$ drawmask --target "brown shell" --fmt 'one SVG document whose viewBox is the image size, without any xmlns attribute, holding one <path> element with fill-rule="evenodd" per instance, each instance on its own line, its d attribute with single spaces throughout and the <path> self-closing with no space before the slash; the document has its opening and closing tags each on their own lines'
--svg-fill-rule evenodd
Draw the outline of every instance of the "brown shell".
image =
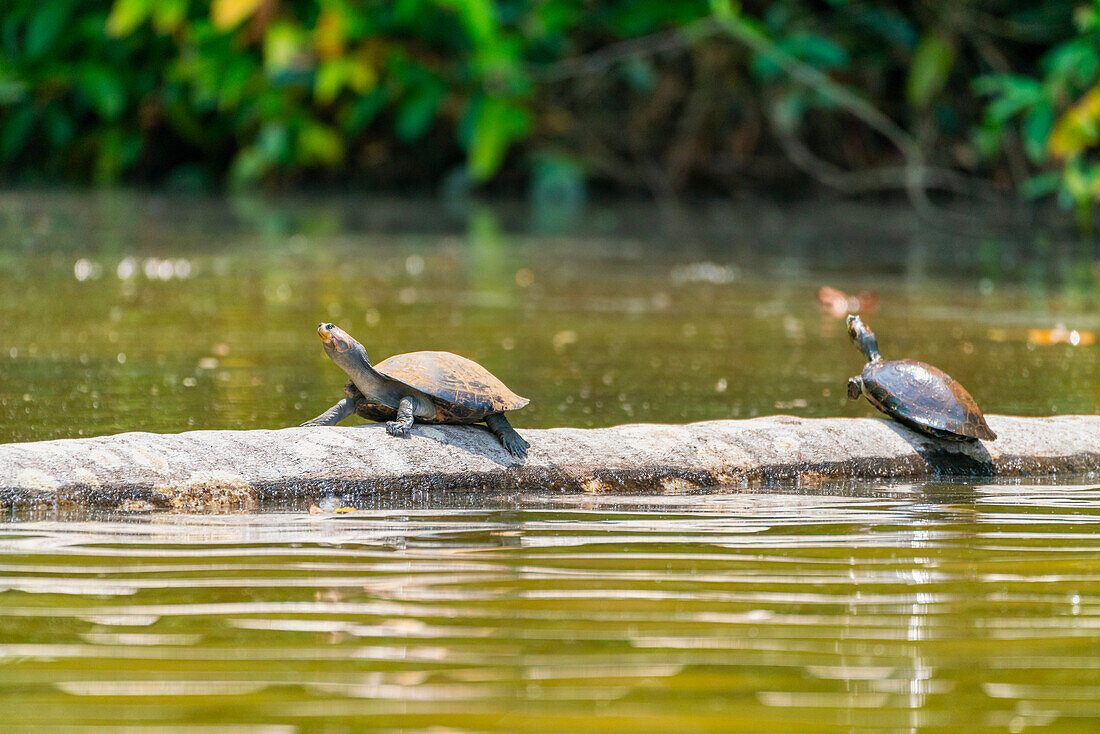
<svg viewBox="0 0 1100 734">
<path fill-rule="evenodd" d="M 530 403 L 528 399 L 517 395 L 481 365 L 462 356 L 447 352 L 423 351 L 392 356 L 374 366 L 377 371 L 409 386 L 431 398 L 437 408 L 436 421 L 476 421 L 492 414 L 521 408 Z"/>
<path fill-rule="evenodd" d="M 987 424 L 983 414 L 971 395 L 955 380 L 938 368 L 913 360 L 868 362 L 861 375 L 865 392 L 871 402 L 881 410 L 918 429 L 943 438 L 975 439 L 994 440 L 996 436 Z"/>
</svg>

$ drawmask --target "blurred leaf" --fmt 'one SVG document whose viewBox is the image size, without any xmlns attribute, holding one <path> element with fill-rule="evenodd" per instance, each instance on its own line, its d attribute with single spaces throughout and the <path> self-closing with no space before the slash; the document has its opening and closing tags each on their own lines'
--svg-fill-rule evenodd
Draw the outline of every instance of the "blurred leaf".
<svg viewBox="0 0 1100 734">
<path fill-rule="evenodd" d="M 987 160 L 992 159 L 1002 147 L 1004 132 L 1002 124 L 988 121 L 972 132 L 972 144 L 980 158 Z"/>
<path fill-rule="evenodd" d="M 214 27 L 220 30 L 228 30 L 238 25 L 254 13 L 263 4 L 264 0 L 212 0 L 210 14 Z"/>
<path fill-rule="evenodd" d="M 910 104 L 919 109 L 926 108 L 933 98 L 944 89 L 954 62 L 954 50 L 948 41 L 938 34 L 929 34 L 922 39 L 914 52 L 907 85 L 907 97 Z"/>
<path fill-rule="evenodd" d="M 359 94 L 363 94 L 375 86 L 378 81 L 378 74 L 369 51 L 353 55 L 346 60 L 347 72 L 346 84 L 353 91 Z"/>
<path fill-rule="evenodd" d="M 273 165 L 273 161 L 261 150 L 254 146 L 247 146 L 239 150 L 233 161 L 230 170 L 230 178 L 232 183 L 238 187 L 249 185 L 259 180 Z"/>
<path fill-rule="evenodd" d="M 820 70 L 839 68 L 846 66 L 849 59 L 845 50 L 828 38 L 812 33 L 798 33 L 776 41 L 775 47 L 779 54 L 788 54 Z M 759 53 L 755 55 L 752 65 L 753 72 L 758 77 L 765 80 L 772 80 L 784 77 L 786 74 L 776 54 Z"/>
<path fill-rule="evenodd" d="M 345 83 L 348 75 L 346 62 L 340 60 L 333 60 L 321 64 L 317 70 L 314 82 L 314 97 L 319 103 L 327 105 L 333 102 L 339 94 Z"/>
<path fill-rule="evenodd" d="M 101 117 L 106 120 L 114 120 L 119 116 L 124 108 L 126 99 L 124 87 L 121 81 L 113 70 L 104 66 L 90 64 L 84 66 L 80 75 L 80 89 Z"/>
<path fill-rule="evenodd" d="M 271 25 L 267 30 L 264 37 L 264 66 L 269 75 L 289 69 L 297 62 L 304 49 L 304 34 L 298 26 L 288 22 L 280 22 Z"/>
<path fill-rule="evenodd" d="M 1074 156 L 1095 145 L 1100 139 L 1100 87 L 1094 87 L 1058 119 L 1050 136 L 1047 147 L 1052 156 L 1062 158 Z"/>
<path fill-rule="evenodd" d="M 27 85 L 19 79 L 0 76 L 0 105 L 9 105 L 21 101 L 26 97 L 27 91 Z"/>
<path fill-rule="evenodd" d="M 1004 123 L 1021 112 L 1041 102 L 1043 98 L 1042 86 L 1036 80 L 1025 77 L 1004 75 L 997 77 L 984 77 L 974 84 L 981 91 L 986 90 L 995 97 L 986 108 L 986 114 L 993 120 L 999 123 Z"/>
<path fill-rule="evenodd" d="M 36 59 L 48 52 L 60 34 L 65 28 L 71 8 L 70 0 L 51 0 L 37 4 L 37 8 L 31 17 L 27 27 L 24 47 L 27 58 Z"/>
<path fill-rule="evenodd" d="M 914 48 L 920 40 L 919 30 L 914 26 L 914 21 L 905 15 L 905 11 L 898 9 L 865 5 L 850 6 L 847 11 L 859 23 L 860 27 L 881 38 L 908 48 Z"/>
<path fill-rule="evenodd" d="M 153 15 L 153 24 L 157 31 L 163 34 L 172 32 L 179 28 L 186 18 L 189 0 L 156 0 Z"/>
<path fill-rule="evenodd" d="M 242 56 L 234 58 L 221 66 L 219 82 L 217 86 L 218 100 L 218 108 L 224 110 L 232 110 L 238 107 L 246 97 L 248 86 L 253 82 L 258 70 L 251 58 Z"/>
<path fill-rule="evenodd" d="M 319 14 L 314 32 L 314 44 L 320 58 L 328 60 L 342 57 L 345 51 L 347 36 L 347 23 L 344 15 L 331 9 L 325 9 Z"/>
<path fill-rule="evenodd" d="M 318 67 L 314 80 L 314 95 L 316 100 L 323 105 L 331 104 L 345 87 L 357 93 L 361 94 L 369 90 L 377 81 L 376 72 L 361 54 L 348 58 L 336 59 L 323 63 Z"/>
<path fill-rule="evenodd" d="M 58 106 L 49 106 L 43 112 L 43 128 L 51 146 L 62 147 L 69 145 L 73 140 L 76 134 L 76 125 L 69 115 Z"/>
<path fill-rule="evenodd" d="M 1047 161 L 1047 147 L 1054 121 L 1054 110 L 1050 102 L 1039 102 L 1025 117 L 1022 130 L 1025 150 L 1028 156 L 1033 162 L 1040 163 Z"/>
<path fill-rule="evenodd" d="M 1055 47 L 1044 59 L 1044 64 L 1048 70 L 1047 82 L 1058 87 L 1069 87 L 1075 92 L 1092 81 L 1100 67 L 1100 49 L 1092 38 L 1077 38 Z"/>
<path fill-rule="evenodd" d="M 439 106 L 445 95 L 446 89 L 441 84 L 424 84 L 400 106 L 395 123 L 395 131 L 399 139 L 405 142 L 412 142 L 420 138 L 427 132 L 435 118 Z"/>
<path fill-rule="evenodd" d="M 740 3 L 735 4 L 732 0 L 710 0 L 709 7 L 711 14 L 720 18 L 730 18 L 740 14 Z"/>
<path fill-rule="evenodd" d="M 283 162 L 289 160 L 291 150 L 289 133 L 285 125 L 279 122 L 268 122 L 263 126 L 258 137 L 256 146 L 257 150 L 263 153 L 265 160 L 271 163 Z"/>
<path fill-rule="evenodd" d="M 530 113 L 512 102 L 494 97 L 482 97 L 473 103 L 467 113 L 470 118 L 467 168 L 474 180 L 486 180 L 497 171 L 511 145 L 529 132 L 532 121 Z"/>
<path fill-rule="evenodd" d="M 316 122 L 310 121 L 303 126 L 298 135 L 298 161 L 305 165 L 332 165 L 341 161 L 344 154 L 344 145 L 342 137 L 330 127 Z"/>
<path fill-rule="evenodd" d="M 1024 195 L 1029 198 L 1038 198 L 1052 194 L 1057 191 L 1061 183 L 1062 176 L 1059 172 L 1051 171 L 1034 176 L 1025 181 L 1021 190 Z"/>
<path fill-rule="evenodd" d="M 371 123 L 386 105 L 388 99 L 383 89 L 377 88 L 368 94 L 356 100 L 350 109 L 343 123 L 344 128 L 351 134 L 359 134 Z"/>
<path fill-rule="evenodd" d="M 116 37 L 123 37 L 129 35 L 143 22 L 148 18 L 153 9 L 153 0 L 115 0 L 107 19 L 106 28 L 108 35 Z"/>
<path fill-rule="evenodd" d="M 479 45 L 487 45 L 493 42 L 497 34 L 498 25 L 493 0 L 438 0 L 440 5 L 454 9 L 474 42 Z"/>
</svg>

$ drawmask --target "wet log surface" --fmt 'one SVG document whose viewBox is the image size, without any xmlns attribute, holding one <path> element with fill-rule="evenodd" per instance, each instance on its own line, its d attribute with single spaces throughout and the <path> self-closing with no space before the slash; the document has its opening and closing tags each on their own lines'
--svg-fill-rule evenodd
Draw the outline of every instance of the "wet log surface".
<svg viewBox="0 0 1100 734">
<path fill-rule="evenodd" d="M 11 508 L 41 506 L 164 507 L 183 511 L 250 509 L 265 501 L 311 502 L 330 495 L 352 498 L 368 494 L 485 493 L 680 493 L 750 490 L 791 479 L 803 485 L 850 479 L 918 479 L 952 475 L 1005 476 L 1087 475 L 1100 470 L 1100 416 L 988 417 L 997 441 L 962 444 L 927 439 L 889 420 L 866 418 L 802 419 L 784 415 L 745 420 L 710 421 L 683 425 L 636 424 L 597 429 L 562 428 L 520 431 L 532 446 L 525 463 L 510 457 L 484 427 L 417 425 L 408 439 L 393 438 L 378 424 L 351 427 L 291 428 L 277 430 L 197 431 L 175 434 L 128 433 L 102 437 L 0 445 L 0 505 Z"/>
</svg>

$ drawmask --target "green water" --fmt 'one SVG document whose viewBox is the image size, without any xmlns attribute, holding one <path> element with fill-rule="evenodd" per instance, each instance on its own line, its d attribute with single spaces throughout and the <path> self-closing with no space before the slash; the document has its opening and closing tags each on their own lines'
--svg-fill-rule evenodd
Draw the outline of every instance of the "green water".
<svg viewBox="0 0 1100 734">
<path fill-rule="evenodd" d="M 869 406 L 845 402 L 846 380 L 863 366 L 839 319 L 821 315 L 815 294 L 821 285 L 878 292 L 879 308 L 867 317 L 885 355 L 924 359 L 946 370 L 970 389 L 986 412 L 1035 415 L 1097 412 L 1100 400 L 1096 347 L 1028 344 L 1027 331 L 1058 326 L 1100 334 L 1100 272 L 1089 245 L 1057 245 L 1040 232 L 1020 241 L 968 238 L 937 231 L 898 210 L 867 211 L 825 206 L 785 216 L 753 207 L 709 215 L 687 233 L 660 237 L 646 207 L 599 210 L 568 233 L 540 233 L 504 208 L 475 207 L 459 217 L 435 205 L 375 200 L 232 202 L 106 195 L 9 195 L 0 205 L 0 442 L 83 436 L 132 430 L 179 431 L 194 428 L 270 428 L 300 424 L 341 398 L 345 376 L 324 357 L 315 329 L 320 320 L 334 320 L 363 342 L 375 362 L 395 353 L 428 349 L 454 351 L 483 363 L 532 404 L 512 417 L 517 427 L 586 426 L 749 417 L 780 412 L 809 416 L 873 414 Z"/>
<path fill-rule="evenodd" d="M 274 732 L 1092 732 L 1100 729 L 1100 494 L 1093 477 L 1063 477 L 1055 484 L 842 484 L 689 497 L 505 496 L 378 498 L 347 514 L 311 515 L 294 503 L 249 515 L 10 514 L 0 528 L 0 719 L 3 731 Z M 890 206 L 737 204 L 694 211 L 673 227 L 648 206 L 605 206 L 572 223 L 533 220 L 520 206 L 469 203 L 461 208 L 390 199 L 183 199 L 110 193 L 0 194 L 0 442 L 142 430 L 279 427 L 310 419 L 341 396 L 342 375 L 321 352 L 315 323 L 332 319 L 362 340 L 375 360 L 403 351 L 441 348 L 476 358 L 532 403 L 512 418 L 518 428 L 743 417 L 781 412 L 807 416 L 874 414 L 868 406 L 844 401 L 845 381 L 862 366 L 838 319 L 818 309 L 818 287 L 876 291 L 879 307 L 866 315 L 886 355 L 933 361 L 964 383 L 988 413 L 1097 413 L 1100 391 L 1096 345 L 1042 344 L 1059 324 L 1088 338 L 1100 333 L 1100 273 L 1093 244 L 1038 230 L 959 235 Z"/>
<path fill-rule="evenodd" d="M 511 498 L 452 504 L 385 506 L 325 517 L 296 512 L 240 516 L 165 516 L 12 522 L 4 528 L 0 546 L 0 710 L 5 731 L 62 731 L 81 724 L 93 731 L 191 732 L 396 731 L 447 732 L 1096 732 L 1100 712 L 1100 490 L 1079 486 L 927 485 L 861 488 L 858 496 L 834 497 L 787 493 L 684 498 Z"/>
</svg>

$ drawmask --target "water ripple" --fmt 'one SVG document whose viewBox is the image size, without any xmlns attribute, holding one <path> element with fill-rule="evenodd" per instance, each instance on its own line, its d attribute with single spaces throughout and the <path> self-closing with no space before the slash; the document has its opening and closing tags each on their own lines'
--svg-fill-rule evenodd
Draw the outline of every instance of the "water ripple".
<svg viewBox="0 0 1100 734">
<path fill-rule="evenodd" d="M 1091 486 L 924 485 L 865 486 L 852 495 L 771 494 L 694 497 L 546 497 L 490 502 L 482 509 L 439 506 L 383 507 L 323 518 L 289 511 L 233 516 L 102 516 L 62 521 L 46 519 L 9 522 L 0 535 L 0 708 L 14 731 L 283 732 L 329 729 L 476 732 L 633 730 L 855 732 L 1083 730 L 1100 716 L 1100 516 L 1099 491 Z"/>
</svg>

